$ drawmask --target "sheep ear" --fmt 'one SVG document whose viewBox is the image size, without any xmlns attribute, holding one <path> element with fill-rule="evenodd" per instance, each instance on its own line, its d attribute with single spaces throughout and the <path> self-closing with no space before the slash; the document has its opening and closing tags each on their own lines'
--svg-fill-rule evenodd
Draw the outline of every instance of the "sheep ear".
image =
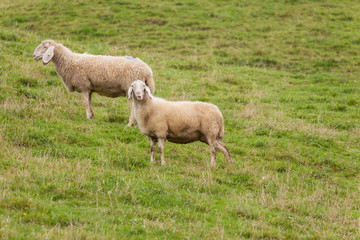
<svg viewBox="0 0 360 240">
<path fill-rule="evenodd" d="M 149 87 L 146 86 L 145 89 L 148 94 L 150 99 L 152 99 L 152 97 L 153 97 L 149 88 Z"/>
<path fill-rule="evenodd" d="M 53 57 L 54 55 L 54 48 L 55 48 L 54 46 L 50 46 L 46 52 L 44 54 L 42 59 L 44 64 L 44 65 L 48 64 Z"/>
<path fill-rule="evenodd" d="M 128 99 L 131 99 L 132 97 L 132 93 L 133 89 L 131 85 L 128 90 Z"/>
</svg>

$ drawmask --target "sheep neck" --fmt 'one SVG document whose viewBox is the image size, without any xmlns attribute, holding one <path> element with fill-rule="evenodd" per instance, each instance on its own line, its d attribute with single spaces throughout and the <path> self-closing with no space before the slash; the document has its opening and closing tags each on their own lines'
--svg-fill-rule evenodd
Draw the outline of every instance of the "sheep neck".
<svg viewBox="0 0 360 240">
<path fill-rule="evenodd" d="M 65 64 L 70 58 L 69 58 L 72 52 L 67 48 L 64 46 L 60 44 L 58 44 L 55 46 L 54 55 L 52 59 L 52 60 L 56 67 L 57 66 L 61 66 Z"/>
<path fill-rule="evenodd" d="M 133 99 L 134 103 L 135 113 L 137 121 L 139 119 L 139 115 L 137 114 L 139 114 L 144 110 L 148 108 L 152 101 L 151 100 L 149 97 L 150 96 L 145 95 L 142 101 L 141 99 L 140 101 L 136 99 Z"/>
<path fill-rule="evenodd" d="M 61 78 L 69 92 L 71 92 L 74 90 L 73 86 L 71 82 L 71 76 L 72 78 L 71 70 L 73 63 L 73 53 L 67 48 L 61 44 L 57 44 L 55 47 L 54 54 L 52 60 L 54 64 L 55 68 L 56 71 Z"/>
<path fill-rule="evenodd" d="M 146 115 L 151 109 L 152 100 L 146 95 L 143 100 L 141 100 L 133 99 L 134 112 L 134 116 L 138 124 L 140 130 L 143 131 L 144 127 L 145 129 L 144 115 Z M 133 96 L 134 98 L 136 97 L 134 96 Z"/>
<path fill-rule="evenodd" d="M 150 103 L 150 99 L 149 96 L 145 95 L 143 99 L 144 100 L 137 100 L 134 96 L 134 101 L 135 105 L 139 106 L 140 107 L 144 107 Z"/>
</svg>

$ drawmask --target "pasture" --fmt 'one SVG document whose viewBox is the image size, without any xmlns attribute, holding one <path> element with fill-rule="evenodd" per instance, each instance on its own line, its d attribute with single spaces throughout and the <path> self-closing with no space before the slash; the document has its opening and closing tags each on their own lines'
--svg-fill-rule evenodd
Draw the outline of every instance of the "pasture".
<svg viewBox="0 0 360 240">
<path fill-rule="evenodd" d="M 304 0 L 256 1 L 194 1 L 82 0 L 78 1 L 2 0 L 0 4 L 0 239 L 300 239 L 360 239 L 360 56 L 360 4 L 356 1 Z M 83 53 L 139 57 L 152 68 L 156 87 L 154 95 L 170 100 L 185 100 L 211 102 L 219 107 L 225 120 L 225 136 L 223 141 L 230 151 L 234 164 L 231 168 L 219 150 L 216 167 L 210 167 L 210 152 L 208 146 L 200 142 L 184 145 L 165 142 L 166 166 L 150 163 L 149 140 L 135 127 L 126 127 L 130 111 L 126 98 L 107 98 L 94 94 L 92 102 L 95 118 L 88 121 L 80 94 L 67 92 L 52 63 L 45 65 L 32 59 L 33 50 L 43 39 L 52 39 L 62 43 L 73 51 Z"/>
</svg>

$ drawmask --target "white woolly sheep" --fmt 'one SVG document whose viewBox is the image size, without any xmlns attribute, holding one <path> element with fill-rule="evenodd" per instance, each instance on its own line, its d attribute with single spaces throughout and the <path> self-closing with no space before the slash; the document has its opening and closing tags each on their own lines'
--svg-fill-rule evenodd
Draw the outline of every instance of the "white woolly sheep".
<svg viewBox="0 0 360 240">
<path fill-rule="evenodd" d="M 88 119 L 92 119 L 94 115 L 91 106 L 91 96 L 94 91 L 101 95 L 114 98 L 121 96 L 126 96 L 127 91 L 133 81 L 138 80 L 144 81 L 149 87 L 152 93 L 155 89 L 152 71 L 150 67 L 138 58 L 128 57 L 119 57 L 98 55 L 82 54 L 74 53 L 63 45 L 52 40 L 45 40 L 34 50 L 33 58 L 37 61 L 42 59 L 44 65 L 48 64 L 51 60 L 54 63 L 55 69 L 69 92 L 77 91 L 82 93 L 82 97 L 85 105 Z M 128 127 L 135 124 L 132 106 Z"/>
<path fill-rule="evenodd" d="M 167 140 L 171 142 L 184 144 L 196 141 L 204 142 L 210 146 L 211 158 L 211 165 L 215 167 L 216 161 L 216 152 L 218 148 L 231 166 L 232 162 L 229 151 L 220 141 L 224 135 L 224 123 L 222 115 L 218 107 L 212 104 L 200 102 L 188 102 L 190 101 L 174 102 L 168 101 L 153 96 L 150 89 L 143 82 L 138 80 L 132 83 L 128 91 L 128 98 L 132 100 L 135 118 L 142 133 L 148 137 L 150 141 L 151 155 L 151 162 L 155 162 L 155 154 L 156 142 L 159 142 L 159 149 L 161 156 L 161 164 L 165 165 L 164 152 L 164 141 Z"/>
</svg>

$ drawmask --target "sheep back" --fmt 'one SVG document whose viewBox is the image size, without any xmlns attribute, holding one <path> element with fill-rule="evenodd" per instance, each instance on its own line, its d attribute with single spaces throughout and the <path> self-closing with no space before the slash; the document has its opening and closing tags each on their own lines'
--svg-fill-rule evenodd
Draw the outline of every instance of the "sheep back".
<svg viewBox="0 0 360 240">
<path fill-rule="evenodd" d="M 90 56 L 85 58 L 79 59 L 79 64 L 85 66 L 84 72 L 91 83 L 93 90 L 101 95 L 104 95 L 109 97 L 126 96 L 128 89 L 133 81 L 138 79 L 143 81 L 152 80 L 152 71 L 143 61 L 139 60 L 134 61 L 127 59 L 123 57 L 97 56 Z"/>
<path fill-rule="evenodd" d="M 155 88 L 154 86 L 152 70 L 148 65 L 139 59 L 130 59 L 126 57 L 120 57 L 99 55 L 81 54 L 73 53 L 64 46 L 59 44 L 57 47 L 58 56 L 54 59 L 55 69 L 61 78 L 69 92 L 76 91 L 80 92 L 84 90 L 89 90 L 108 97 L 126 96 L 128 89 L 133 81 L 139 79 L 152 86 L 151 90 L 153 93 Z"/>
<path fill-rule="evenodd" d="M 177 143 L 187 143 L 199 140 L 205 142 L 210 138 L 220 140 L 224 137 L 223 117 L 218 107 L 212 104 L 200 102 L 171 102 L 156 98 L 154 98 L 151 105 L 146 107 L 137 118 L 139 125 L 139 127 L 143 134 L 153 137 L 165 138 L 169 141 Z"/>
</svg>

